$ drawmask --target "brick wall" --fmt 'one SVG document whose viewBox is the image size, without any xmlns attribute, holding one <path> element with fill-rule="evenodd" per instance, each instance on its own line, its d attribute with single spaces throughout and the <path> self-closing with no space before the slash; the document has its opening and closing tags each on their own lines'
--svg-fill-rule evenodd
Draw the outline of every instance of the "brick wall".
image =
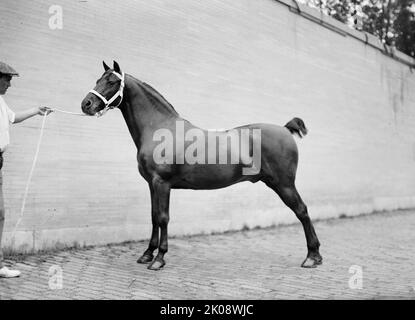
<svg viewBox="0 0 415 320">
<path fill-rule="evenodd" d="M 367 45 L 358 38 L 366 38 L 327 18 L 323 21 L 339 28 L 336 32 L 290 10 L 291 1 L 253 0 L 196 1 L 192 0 L 121 1 L 116 7 L 112 1 L 38 1 L 8 0 L 0 2 L 0 60 L 7 61 L 20 72 L 21 78 L 15 78 L 5 99 L 16 112 L 32 106 L 47 105 L 80 113 L 80 102 L 102 72 L 101 60 L 117 60 L 124 71 L 150 84 L 166 97 L 183 117 L 204 128 L 228 128 L 252 122 L 269 122 L 282 125 L 295 116 L 303 118 L 310 131 L 306 138 L 298 141 L 300 156 L 297 185 L 313 219 L 333 217 L 415 206 L 415 75 L 408 65 L 385 55 L 373 37 Z M 136 152 L 120 112 L 115 110 L 100 118 L 79 117 L 54 113 L 47 118 L 38 161 L 30 187 L 25 211 L 13 243 L 10 234 L 19 218 L 26 183 L 35 152 L 42 119 L 37 117 L 12 127 L 12 143 L 6 155 L 3 172 L 6 209 L 5 245 L 20 251 L 78 244 L 96 244 L 149 238 L 151 226 L 149 190 L 137 170 Z M 241 183 L 225 189 L 209 191 L 173 190 L 171 198 L 171 221 L 169 230 L 171 235 L 190 234 L 295 222 L 296 218 L 264 184 Z M 63 9 L 63 30 L 51 30 L 48 25 L 50 5 L 61 5 Z M 319 14 L 301 7 L 311 17 L 320 18 Z"/>
</svg>

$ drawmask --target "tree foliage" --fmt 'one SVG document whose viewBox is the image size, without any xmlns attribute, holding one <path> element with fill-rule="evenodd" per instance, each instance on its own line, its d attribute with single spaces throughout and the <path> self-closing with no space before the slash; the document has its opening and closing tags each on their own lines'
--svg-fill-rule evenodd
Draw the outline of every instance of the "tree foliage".
<svg viewBox="0 0 415 320">
<path fill-rule="evenodd" d="M 415 58 L 415 0 L 299 0 L 303 3 L 316 8 L 338 20 L 343 22 L 356 29 L 370 33 L 378 37 L 384 43 L 390 46 L 394 46 L 399 50 Z"/>
</svg>

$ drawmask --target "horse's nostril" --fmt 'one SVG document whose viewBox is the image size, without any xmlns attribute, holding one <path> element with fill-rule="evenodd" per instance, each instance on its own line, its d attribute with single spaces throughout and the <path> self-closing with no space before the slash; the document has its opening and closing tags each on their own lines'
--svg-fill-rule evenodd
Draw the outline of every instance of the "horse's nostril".
<svg viewBox="0 0 415 320">
<path fill-rule="evenodd" d="M 87 100 L 87 102 L 85 104 L 86 107 L 88 107 L 93 103 L 89 100 Z"/>
</svg>

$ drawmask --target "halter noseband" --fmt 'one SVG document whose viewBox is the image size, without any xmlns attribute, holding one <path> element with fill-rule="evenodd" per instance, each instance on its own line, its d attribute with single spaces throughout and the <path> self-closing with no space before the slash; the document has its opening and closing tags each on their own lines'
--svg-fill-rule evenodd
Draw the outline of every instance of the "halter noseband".
<svg viewBox="0 0 415 320">
<path fill-rule="evenodd" d="M 105 105 L 104 109 L 98 112 L 97 113 L 98 118 L 99 117 L 103 115 L 109 110 L 118 107 L 121 103 L 123 99 L 123 94 L 125 83 L 125 75 L 123 71 L 122 74 L 121 74 L 115 71 L 111 72 L 118 77 L 121 81 L 121 83 L 118 91 L 114 95 L 113 97 L 108 100 L 102 95 L 98 92 L 92 89 L 89 92 L 94 94 L 95 95 L 103 101 Z M 117 105 L 111 106 L 111 103 L 115 101 L 118 97 L 120 97 L 120 101 Z"/>
</svg>

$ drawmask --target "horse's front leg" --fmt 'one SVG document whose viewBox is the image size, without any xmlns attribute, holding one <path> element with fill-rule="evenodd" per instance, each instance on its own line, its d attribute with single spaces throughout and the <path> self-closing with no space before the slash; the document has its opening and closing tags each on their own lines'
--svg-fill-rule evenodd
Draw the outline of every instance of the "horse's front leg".
<svg viewBox="0 0 415 320">
<path fill-rule="evenodd" d="M 168 183 L 164 181 L 159 178 L 154 178 L 153 183 L 154 195 L 156 207 L 156 217 L 158 225 L 160 228 L 160 238 L 158 250 L 158 253 L 156 257 L 153 262 L 149 265 L 148 269 L 153 270 L 159 270 L 165 265 L 164 256 L 168 249 L 168 233 L 167 229 L 169 220 L 169 209 L 170 187 Z"/>
<path fill-rule="evenodd" d="M 152 225 L 152 232 L 151 237 L 148 248 L 143 254 L 137 261 L 137 263 L 147 263 L 152 262 L 153 258 L 154 258 L 153 254 L 154 250 L 158 248 L 159 244 L 159 227 L 157 215 L 158 210 L 157 209 L 157 205 L 154 190 L 152 183 L 153 182 L 149 182 L 149 187 L 151 195 L 151 203 Z"/>
</svg>

